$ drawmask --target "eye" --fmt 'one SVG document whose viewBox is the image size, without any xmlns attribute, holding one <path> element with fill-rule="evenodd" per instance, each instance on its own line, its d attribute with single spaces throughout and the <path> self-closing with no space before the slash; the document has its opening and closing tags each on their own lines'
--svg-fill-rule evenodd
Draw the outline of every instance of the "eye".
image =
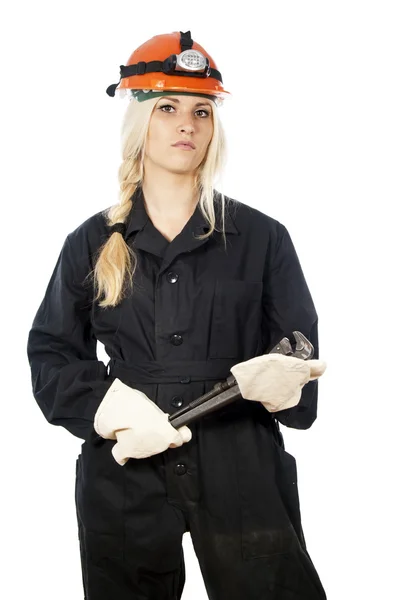
<svg viewBox="0 0 401 600">
<path fill-rule="evenodd" d="M 170 113 L 172 111 L 165 111 L 162 109 L 169 108 L 175 108 L 171 105 L 167 105 L 163 105 L 158 109 L 164 112 Z M 204 109 L 200 109 L 196 111 L 197 113 L 202 112 L 206 114 L 208 117 L 210 114 L 210 112 Z M 206 118 L 205 116 L 204 118 Z"/>
<path fill-rule="evenodd" d="M 197 111 L 195 112 L 202 112 L 206 114 L 208 116 L 210 115 L 209 111 L 208 111 L 204 109 L 200 109 Z"/>
</svg>

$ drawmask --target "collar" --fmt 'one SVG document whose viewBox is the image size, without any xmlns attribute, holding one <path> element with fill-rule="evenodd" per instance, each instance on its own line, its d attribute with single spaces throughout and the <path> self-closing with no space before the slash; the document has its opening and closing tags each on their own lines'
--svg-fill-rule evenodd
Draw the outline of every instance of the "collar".
<svg viewBox="0 0 401 600">
<path fill-rule="evenodd" d="M 214 238 L 221 236 L 221 232 L 214 231 L 212 235 L 200 241 L 194 237 L 207 231 L 208 225 L 198 205 L 180 233 L 170 242 L 160 232 L 154 225 L 146 211 L 142 187 L 138 186 L 132 198 L 132 208 L 127 223 L 127 229 L 124 238 L 127 239 L 130 235 L 136 233 L 132 247 L 143 250 L 157 256 L 162 259 L 160 274 L 182 253 L 190 252 Z M 225 233 L 238 235 L 239 232 L 227 208 L 225 214 Z M 215 200 L 216 219 L 218 226 L 221 222 L 220 217 L 220 205 L 214 192 Z"/>
<path fill-rule="evenodd" d="M 126 232 L 124 237 L 127 239 L 129 235 L 135 232 L 143 230 L 151 219 L 146 211 L 142 187 L 138 186 L 132 197 L 132 201 L 133 205 L 128 219 Z M 209 226 L 205 219 L 198 204 L 193 214 L 190 218 L 185 227 L 190 226 L 191 230 L 197 235 L 201 234 L 208 230 Z M 227 207 L 225 213 L 225 232 L 238 235 L 239 232 Z M 217 224 L 220 222 L 220 203 L 217 199 L 217 193 L 215 190 L 214 197 Z"/>
</svg>

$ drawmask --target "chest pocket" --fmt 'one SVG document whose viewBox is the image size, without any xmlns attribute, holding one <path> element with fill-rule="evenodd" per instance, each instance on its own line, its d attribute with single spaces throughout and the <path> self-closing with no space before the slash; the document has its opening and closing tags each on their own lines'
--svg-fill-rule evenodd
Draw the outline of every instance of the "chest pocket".
<svg viewBox="0 0 401 600">
<path fill-rule="evenodd" d="M 263 283 L 250 281 L 236 280 L 228 280 L 218 279 L 215 284 L 213 307 L 211 319 L 210 337 L 208 358 L 239 358 L 245 355 L 252 355 L 256 350 L 258 346 L 261 330 L 262 306 L 261 307 Z"/>
</svg>

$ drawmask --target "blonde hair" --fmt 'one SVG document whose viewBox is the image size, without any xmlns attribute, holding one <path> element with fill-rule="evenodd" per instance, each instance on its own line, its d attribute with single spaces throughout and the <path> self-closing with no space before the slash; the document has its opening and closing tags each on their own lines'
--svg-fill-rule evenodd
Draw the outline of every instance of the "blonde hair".
<svg viewBox="0 0 401 600">
<path fill-rule="evenodd" d="M 133 99 L 129 103 L 123 120 L 121 132 L 122 162 L 117 173 L 120 186 L 120 201 L 107 209 L 104 213 L 108 227 L 118 223 L 125 223 L 131 211 L 134 192 L 143 183 L 143 163 L 145 142 L 153 109 L 160 97 L 155 97 L 140 103 Z M 132 290 L 133 278 L 137 265 L 136 253 L 125 241 L 123 236 L 118 232 L 113 232 L 97 252 L 95 266 L 89 276 L 93 275 L 94 291 L 94 302 L 104 296 L 98 305 L 103 308 L 116 306 L 125 296 L 128 289 Z M 222 171 L 226 158 L 226 138 L 215 103 L 211 102 L 212 107 L 214 130 L 207 152 L 194 177 L 194 189 L 200 193 L 198 204 L 203 215 L 210 226 L 207 232 L 196 237 L 202 239 L 211 235 L 216 228 L 216 218 L 214 206 L 214 180 Z M 224 243 L 226 244 L 224 225 L 225 196 L 220 193 L 220 210 Z"/>
</svg>

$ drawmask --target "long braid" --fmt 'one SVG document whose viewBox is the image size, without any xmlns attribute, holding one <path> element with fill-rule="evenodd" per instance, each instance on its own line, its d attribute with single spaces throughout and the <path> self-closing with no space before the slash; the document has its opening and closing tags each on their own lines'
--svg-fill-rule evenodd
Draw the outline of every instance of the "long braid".
<svg viewBox="0 0 401 600">
<path fill-rule="evenodd" d="M 128 287 L 132 289 L 133 276 L 137 265 L 137 255 L 126 243 L 122 235 L 118 232 L 113 232 L 99 251 L 94 273 L 97 290 L 94 298 L 96 302 L 104 293 L 104 298 L 99 303 L 99 307 L 115 306 L 122 300 Z M 137 166 L 139 162 L 128 156 L 122 161 L 118 173 L 118 177 L 120 184 L 120 202 L 109 208 L 106 214 L 107 225 L 111 226 L 117 223 L 125 223 L 131 211 L 132 205 L 132 198 L 141 180 L 141 168 Z"/>
</svg>

